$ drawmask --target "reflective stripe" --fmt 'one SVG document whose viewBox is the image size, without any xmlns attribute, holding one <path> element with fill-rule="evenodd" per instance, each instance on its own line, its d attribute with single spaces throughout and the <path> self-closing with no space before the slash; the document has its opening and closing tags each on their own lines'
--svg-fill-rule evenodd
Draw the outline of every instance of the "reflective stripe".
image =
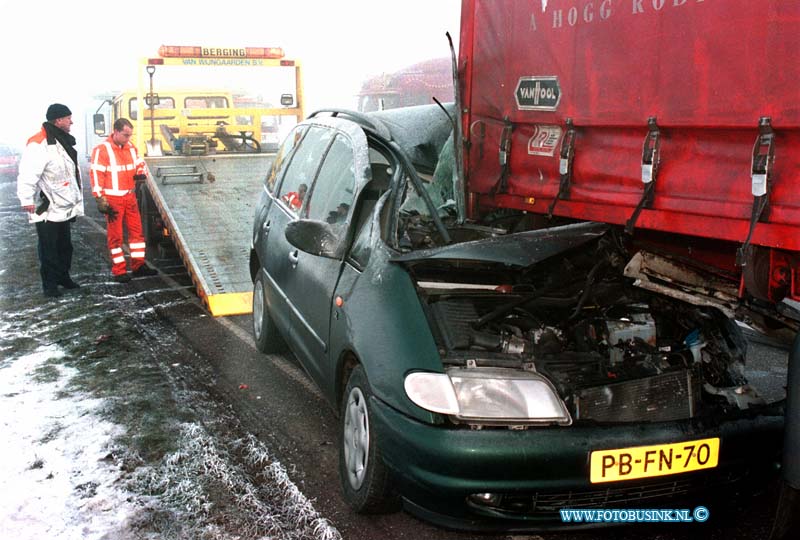
<svg viewBox="0 0 800 540">
<path fill-rule="evenodd" d="M 104 166 L 99 164 L 92 163 L 90 166 L 90 170 L 99 171 L 99 172 L 103 172 L 107 171 L 107 167 Z"/>
<path fill-rule="evenodd" d="M 95 166 L 95 162 L 96 162 L 99 156 L 99 146 L 94 149 L 94 155 L 92 159 L 92 166 L 90 166 L 92 186 L 92 192 L 94 196 L 102 195 L 102 187 L 100 186 L 99 179 L 97 173 L 99 169 L 100 165 Z"/>
<path fill-rule="evenodd" d="M 131 251 L 130 256 L 131 254 L 131 258 L 144 258 L 145 256 L 145 252 L 143 251 Z"/>
<path fill-rule="evenodd" d="M 144 249 L 146 246 L 147 245 L 143 242 L 139 243 L 130 243 L 129 245 L 130 249 Z"/>
<path fill-rule="evenodd" d="M 103 191 L 105 195 L 116 196 L 124 196 L 128 194 L 133 192 L 133 190 L 127 190 L 111 189 L 107 189 Z"/>
<path fill-rule="evenodd" d="M 103 172 L 107 171 L 109 172 L 113 172 L 132 171 L 135 167 L 130 164 L 126 165 L 111 165 L 107 167 L 103 167 L 101 164 L 96 167 L 98 171 Z"/>
<path fill-rule="evenodd" d="M 123 252 L 122 248 L 113 248 L 110 250 L 112 255 L 115 255 Z"/>
<path fill-rule="evenodd" d="M 117 263 L 121 263 L 125 261 L 125 259 L 124 255 L 118 257 L 112 258 L 112 262 L 116 264 Z"/>
<path fill-rule="evenodd" d="M 105 146 L 108 156 L 109 160 L 109 164 L 108 169 L 111 174 L 111 178 L 112 184 L 111 189 L 105 191 L 110 194 L 115 191 L 119 191 L 119 178 L 118 173 L 119 169 L 117 165 L 116 158 L 112 147 L 110 143 L 106 141 L 107 142 L 101 143 Z"/>
</svg>

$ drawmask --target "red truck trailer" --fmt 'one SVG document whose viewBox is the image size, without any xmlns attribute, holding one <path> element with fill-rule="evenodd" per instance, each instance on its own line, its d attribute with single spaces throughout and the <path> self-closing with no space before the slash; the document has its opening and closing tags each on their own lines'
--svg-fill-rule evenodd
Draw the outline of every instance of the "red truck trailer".
<svg viewBox="0 0 800 540">
<path fill-rule="evenodd" d="M 722 309 L 729 315 L 769 330 L 782 326 L 797 332 L 800 295 L 800 26 L 800 2 L 778 0 L 463 0 L 459 58 L 466 215 L 485 222 L 525 213 L 528 228 L 578 220 L 607 222 L 623 228 L 643 255 L 625 271 L 639 286 Z M 782 515 L 800 487 L 800 346 L 796 340 L 790 366 L 783 476 L 787 484 Z"/>
</svg>

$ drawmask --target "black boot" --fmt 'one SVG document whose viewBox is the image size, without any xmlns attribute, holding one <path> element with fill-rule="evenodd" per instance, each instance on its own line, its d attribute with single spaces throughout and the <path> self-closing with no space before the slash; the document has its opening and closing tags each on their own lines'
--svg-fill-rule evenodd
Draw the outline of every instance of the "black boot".
<svg viewBox="0 0 800 540">
<path fill-rule="evenodd" d="M 157 275 L 157 270 L 151 268 L 146 265 L 142 265 L 131 273 L 133 277 L 144 277 Z"/>
</svg>

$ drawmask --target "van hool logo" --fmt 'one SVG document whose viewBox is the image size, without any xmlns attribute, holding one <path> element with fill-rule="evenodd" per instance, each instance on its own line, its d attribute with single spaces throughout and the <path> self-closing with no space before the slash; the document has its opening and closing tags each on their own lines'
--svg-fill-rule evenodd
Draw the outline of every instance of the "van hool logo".
<svg viewBox="0 0 800 540">
<path fill-rule="evenodd" d="M 561 92 L 557 77 L 551 76 L 543 77 L 522 77 L 520 78 L 515 91 L 515 97 L 519 110 L 532 110 L 555 111 L 560 101 Z"/>
</svg>

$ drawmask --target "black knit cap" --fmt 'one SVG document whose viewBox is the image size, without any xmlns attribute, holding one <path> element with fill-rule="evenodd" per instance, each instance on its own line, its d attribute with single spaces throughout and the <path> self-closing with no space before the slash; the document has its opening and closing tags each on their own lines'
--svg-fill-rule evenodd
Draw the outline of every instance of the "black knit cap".
<svg viewBox="0 0 800 540">
<path fill-rule="evenodd" d="M 62 104 L 54 103 L 48 107 L 46 114 L 46 120 L 51 121 L 72 115 L 72 113 L 68 107 Z"/>
</svg>

